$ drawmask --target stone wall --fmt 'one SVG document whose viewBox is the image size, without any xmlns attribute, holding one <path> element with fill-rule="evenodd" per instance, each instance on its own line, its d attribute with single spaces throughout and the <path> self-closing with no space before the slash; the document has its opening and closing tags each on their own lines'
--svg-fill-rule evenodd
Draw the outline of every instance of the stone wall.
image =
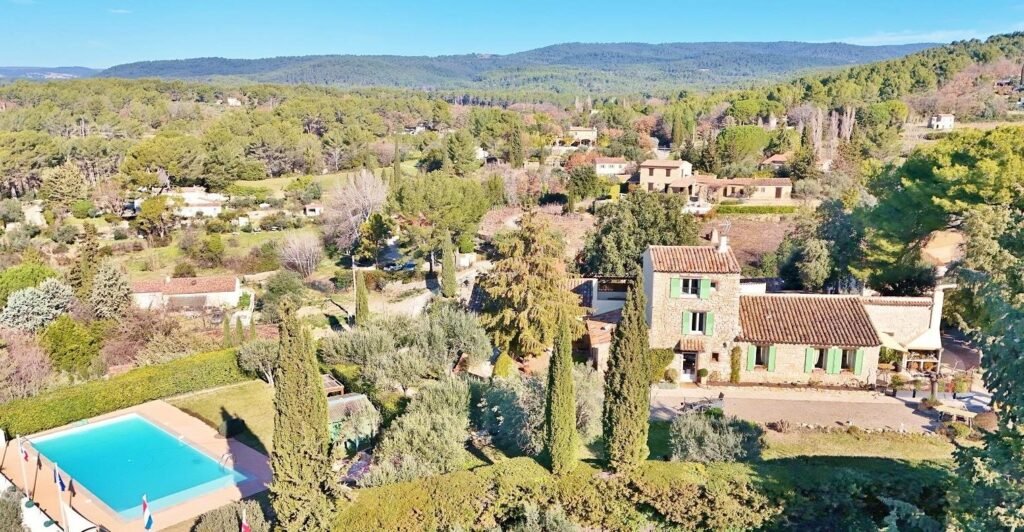
<svg viewBox="0 0 1024 532">
<path fill-rule="evenodd" d="M 748 371 L 746 363 L 749 344 L 737 342 L 741 350 L 740 365 L 740 383 L 797 384 L 815 384 L 829 386 L 856 386 L 875 382 L 879 357 L 880 347 L 865 347 L 860 376 L 848 370 L 843 370 L 837 374 L 828 374 L 822 369 L 815 369 L 810 373 L 805 372 L 805 345 L 775 344 L 776 350 L 775 371 L 769 371 L 764 367 L 755 367 L 753 371 Z M 709 371 L 719 370 L 723 380 L 728 380 L 731 368 L 729 360 L 726 356 L 722 363 L 709 365 Z"/>
</svg>

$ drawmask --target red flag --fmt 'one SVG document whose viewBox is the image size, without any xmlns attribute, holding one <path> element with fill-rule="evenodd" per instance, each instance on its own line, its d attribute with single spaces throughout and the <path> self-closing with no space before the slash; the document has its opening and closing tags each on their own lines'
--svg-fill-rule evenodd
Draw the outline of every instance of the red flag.
<svg viewBox="0 0 1024 532">
<path fill-rule="evenodd" d="M 251 528 L 247 521 L 246 517 L 246 513 L 243 508 L 240 532 L 251 532 Z"/>
</svg>

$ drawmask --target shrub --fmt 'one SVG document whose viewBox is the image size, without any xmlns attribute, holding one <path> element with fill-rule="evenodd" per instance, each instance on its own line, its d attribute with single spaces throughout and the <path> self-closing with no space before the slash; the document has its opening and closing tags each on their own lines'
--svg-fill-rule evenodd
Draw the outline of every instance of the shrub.
<svg viewBox="0 0 1024 532">
<path fill-rule="evenodd" d="M 163 364 L 136 369 L 107 380 L 98 380 L 54 390 L 32 398 L 21 399 L 0 405 L 0 426 L 10 434 L 30 434 L 165 397 L 239 382 L 248 379 L 237 365 L 234 353 L 231 349 L 204 353 Z"/>
<path fill-rule="evenodd" d="M 697 374 L 698 378 L 701 382 L 705 382 L 706 381 L 708 376 L 709 376 L 709 370 L 706 368 L 702 368 L 698 370 Z"/>
<path fill-rule="evenodd" d="M 56 369 L 80 375 L 86 375 L 99 355 L 102 339 L 102 331 L 92 330 L 87 326 L 74 320 L 65 313 L 59 317 L 40 334 L 40 343 L 47 352 L 51 362 Z"/>
<path fill-rule="evenodd" d="M 53 277 L 57 277 L 58 273 L 46 266 L 37 262 L 26 262 L 17 266 L 4 269 L 0 274 L 0 306 L 6 305 L 9 296 L 16 291 L 36 286 L 44 280 Z"/>
<path fill-rule="evenodd" d="M 673 460 L 700 462 L 729 462 L 759 457 L 763 432 L 757 425 L 732 417 L 707 415 L 698 413 L 688 413 L 677 416 L 671 425 L 670 434 Z"/>
<path fill-rule="evenodd" d="M 33 396 L 40 392 L 47 386 L 51 372 L 51 365 L 45 353 L 37 343 L 33 335 L 11 329 L 0 328 L 0 367 L 5 368 L 0 374 L 0 403 L 14 399 Z"/>
<path fill-rule="evenodd" d="M 36 331 L 48 325 L 61 314 L 69 309 L 74 297 L 71 287 L 55 279 L 50 278 L 43 281 L 38 288 L 25 288 L 14 293 L 9 297 L 6 305 L 0 315 L 0 324 L 26 331 Z"/>
<path fill-rule="evenodd" d="M 72 215 L 76 218 L 82 219 L 95 217 L 97 211 L 92 201 L 85 199 L 81 199 L 74 202 L 71 207 Z"/>
<path fill-rule="evenodd" d="M 196 268 L 190 261 L 180 261 L 175 264 L 172 273 L 172 277 L 176 278 L 195 277 L 196 275 Z"/>
<path fill-rule="evenodd" d="M 502 352 L 495 361 L 492 374 L 495 378 L 510 378 L 518 374 L 518 370 L 515 361 L 508 353 Z"/>
<path fill-rule="evenodd" d="M 119 241 L 128 239 L 128 233 L 125 229 L 118 227 L 113 230 L 113 236 L 114 240 Z"/>
<path fill-rule="evenodd" d="M 255 500 L 247 500 L 238 502 L 221 507 L 201 515 L 191 532 L 217 532 L 234 531 L 240 529 L 243 510 L 252 532 L 270 532 L 270 526 L 260 505 Z"/>
<path fill-rule="evenodd" d="M 740 380 L 741 362 L 741 348 L 735 345 L 730 352 L 730 382 L 733 384 L 739 384 Z"/>
<path fill-rule="evenodd" d="M 279 307 L 286 299 L 298 305 L 305 288 L 299 275 L 290 271 L 282 271 L 273 275 L 267 280 L 265 293 L 258 301 L 261 305 L 263 316 L 267 321 L 278 321 Z"/>
<path fill-rule="evenodd" d="M 679 377 L 679 373 L 677 369 L 673 368 L 669 368 L 665 370 L 664 379 L 666 382 L 670 382 L 674 383 L 678 381 Z"/>
<path fill-rule="evenodd" d="M 787 433 L 791 431 L 791 425 L 789 421 L 785 419 L 780 419 L 780 420 L 768 423 L 767 426 L 770 429 L 780 433 Z"/>
<path fill-rule="evenodd" d="M 24 495 L 12 486 L 3 491 L 0 495 L 0 530 L 7 532 L 19 532 L 26 530 L 23 526 L 22 508 L 20 502 L 20 500 Z"/>
<path fill-rule="evenodd" d="M 944 427 L 946 434 L 951 438 L 958 440 L 964 439 L 968 437 L 972 434 L 973 430 L 971 427 L 964 423 L 955 421 L 945 423 Z"/>
<path fill-rule="evenodd" d="M 77 226 L 66 224 L 57 227 L 51 231 L 51 240 L 60 244 L 71 245 L 76 241 L 79 232 Z"/>
<path fill-rule="evenodd" d="M 674 360 L 675 356 L 671 349 L 651 349 L 649 353 L 651 364 L 651 383 L 657 383 L 664 377 L 667 366 Z"/>
</svg>

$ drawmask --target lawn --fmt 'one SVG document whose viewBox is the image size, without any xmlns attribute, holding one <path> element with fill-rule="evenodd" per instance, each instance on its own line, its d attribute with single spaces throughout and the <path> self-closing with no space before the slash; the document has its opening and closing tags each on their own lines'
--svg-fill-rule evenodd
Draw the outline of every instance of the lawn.
<svg viewBox="0 0 1024 532">
<path fill-rule="evenodd" d="M 300 176 L 288 176 L 259 180 L 239 180 L 235 182 L 239 186 L 264 188 L 271 191 L 276 197 L 284 197 L 283 189 Z M 355 172 L 349 171 L 347 172 L 342 172 L 308 176 L 315 182 L 320 184 L 324 193 L 329 194 L 333 187 L 344 178 L 351 176 Z M 415 161 L 406 161 L 402 164 L 404 171 L 407 175 L 414 174 L 418 171 L 415 166 Z M 378 175 L 382 175 L 382 169 L 376 169 L 372 171 Z"/>
<path fill-rule="evenodd" d="M 218 388 L 185 396 L 170 400 L 171 404 L 216 428 L 226 421 L 237 423 L 241 431 L 234 438 L 266 454 L 272 449 L 273 423 L 273 388 L 262 381 L 257 380 L 231 386 Z"/>
</svg>

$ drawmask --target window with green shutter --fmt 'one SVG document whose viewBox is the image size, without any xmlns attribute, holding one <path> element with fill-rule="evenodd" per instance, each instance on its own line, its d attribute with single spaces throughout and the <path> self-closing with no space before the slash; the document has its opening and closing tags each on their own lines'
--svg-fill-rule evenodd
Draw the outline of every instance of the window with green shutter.
<svg viewBox="0 0 1024 532">
<path fill-rule="evenodd" d="M 692 313 L 689 311 L 683 311 L 682 316 L 681 330 L 682 334 L 691 334 L 691 329 Z"/>
<path fill-rule="evenodd" d="M 767 366 L 767 370 L 774 373 L 776 366 L 776 359 L 777 351 L 776 346 L 772 345 L 773 346 L 769 346 L 768 355 Z"/>
<path fill-rule="evenodd" d="M 860 375 L 862 374 L 863 368 L 864 348 L 857 348 L 855 356 L 854 368 L 853 370 L 855 374 Z"/>
<path fill-rule="evenodd" d="M 746 369 L 749 371 L 753 371 L 756 365 L 757 349 L 755 345 L 749 345 L 748 348 Z"/>
<path fill-rule="evenodd" d="M 714 313 L 710 312 L 706 312 L 705 331 L 705 335 L 710 336 L 714 334 L 714 328 L 715 322 L 714 317 Z"/>
<path fill-rule="evenodd" d="M 699 282 L 699 299 L 708 299 L 710 296 L 711 280 L 706 278 L 702 278 Z"/>
<path fill-rule="evenodd" d="M 682 278 L 671 278 L 670 281 L 670 298 L 680 298 L 682 295 Z"/>
<path fill-rule="evenodd" d="M 827 352 L 827 357 L 826 372 L 830 374 L 838 374 L 841 370 L 841 363 L 842 351 L 836 347 L 830 347 Z"/>
<path fill-rule="evenodd" d="M 805 373 L 812 373 L 817 363 L 818 353 L 818 349 L 811 347 L 806 347 L 805 350 L 805 362 L 804 369 Z"/>
</svg>

